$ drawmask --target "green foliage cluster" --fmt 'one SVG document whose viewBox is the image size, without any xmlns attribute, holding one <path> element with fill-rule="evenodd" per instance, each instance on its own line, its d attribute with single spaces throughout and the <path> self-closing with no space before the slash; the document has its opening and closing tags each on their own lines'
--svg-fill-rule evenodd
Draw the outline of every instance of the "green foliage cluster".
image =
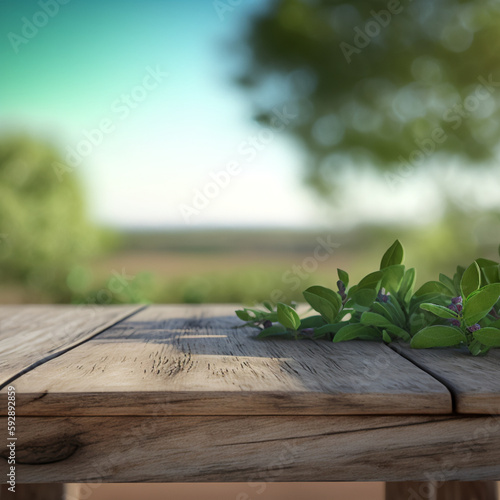
<svg viewBox="0 0 500 500">
<path fill-rule="evenodd" d="M 498 65 L 500 10 L 496 0 L 465 1 L 461 0 L 424 0 L 420 2 L 375 0 L 274 0 L 251 18 L 239 45 L 247 63 L 237 76 L 237 82 L 254 101 L 256 117 L 262 122 L 272 124 L 276 106 L 281 112 L 283 105 L 294 118 L 284 130 L 302 145 L 309 157 L 307 179 L 320 193 L 329 194 L 338 181 L 338 172 L 369 164 L 383 170 L 414 161 L 413 155 L 426 158 L 437 151 L 448 157 L 459 155 L 473 166 L 493 158 L 499 130 L 498 91 L 492 90 L 499 82 Z M 479 85 L 486 80 L 493 80 L 495 84 Z M 268 90 L 279 85 L 278 93 Z"/>
<path fill-rule="evenodd" d="M 42 142 L 25 137 L 11 137 L 0 140 L 0 278 L 3 283 L 24 283 L 27 287 L 60 301 L 69 299 L 65 278 L 72 266 L 83 258 L 93 255 L 100 248 L 100 234 L 87 219 L 79 180 L 75 174 L 68 174 L 61 180 L 54 172 L 54 164 L 62 160 L 57 150 Z"/>
<path fill-rule="evenodd" d="M 270 302 L 264 302 L 265 310 L 248 308 L 236 311 L 237 316 L 248 325 L 261 328 L 258 338 L 274 337 L 300 339 L 304 338 L 329 340 L 338 342 L 356 339 L 379 341 L 390 343 L 396 340 L 408 342 L 414 348 L 466 346 L 472 355 L 486 354 L 491 347 L 500 347 L 500 264 L 492 260 L 479 258 L 466 268 L 458 266 L 453 278 L 439 274 L 439 281 L 428 281 L 414 292 L 416 273 L 414 268 L 405 269 L 404 263 L 404 249 L 397 239 L 382 257 L 380 269 L 365 276 L 355 285 L 349 287 L 349 274 L 338 268 L 337 291 L 321 286 L 311 286 L 303 292 L 304 298 L 316 314 L 300 317 L 294 304 L 278 303 L 275 308 Z"/>
</svg>

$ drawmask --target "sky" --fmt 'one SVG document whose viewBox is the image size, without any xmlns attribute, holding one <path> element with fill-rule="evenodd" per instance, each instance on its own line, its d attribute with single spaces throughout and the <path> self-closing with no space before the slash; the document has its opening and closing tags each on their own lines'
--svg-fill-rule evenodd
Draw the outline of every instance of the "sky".
<svg viewBox="0 0 500 500">
<path fill-rule="evenodd" d="M 377 181 L 369 174 L 349 181 L 355 188 L 334 217 L 302 183 L 303 152 L 282 132 L 269 130 L 253 121 L 251 103 L 230 78 L 245 58 L 236 56 L 229 48 L 256 9 L 264 8 L 265 0 L 225 2 L 229 9 L 218 12 L 211 0 L 192 0 L 185 2 L 170 0 L 118 1 L 46 0 L 32 1 L 4 0 L 0 9 L 0 134 L 20 131 L 44 138 L 60 147 L 66 169 L 65 174 L 81 177 L 92 217 L 101 224 L 128 228 L 240 226 L 304 227 L 314 225 L 350 225 L 358 222 L 407 221 L 424 223 L 435 217 L 439 207 L 436 191 L 426 175 L 417 174 L 394 187 L 387 182 Z M 415 197 L 415 185 L 423 187 L 420 195 Z"/>
</svg>

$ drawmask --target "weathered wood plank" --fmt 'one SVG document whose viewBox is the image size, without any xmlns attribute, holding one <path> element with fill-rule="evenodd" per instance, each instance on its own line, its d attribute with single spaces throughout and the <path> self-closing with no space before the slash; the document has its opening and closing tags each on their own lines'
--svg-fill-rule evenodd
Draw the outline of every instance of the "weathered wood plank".
<svg viewBox="0 0 500 500">
<path fill-rule="evenodd" d="M 78 306 L 56 305 L 21 305 L 19 306 L 0 306 L 0 388 L 25 371 L 81 343 L 124 318 L 129 316 L 141 308 L 136 306 Z"/>
<path fill-rule="evenodd" d="M 423 482 L 418 482 L 407 481 L 403 482 L 394 482 L 386 483 L 386 500 L 491 500 L 498 500 L 498 486 L 496 482 L 492 481 L 455 481 L 437 482 L 433 481 Z"/>
<path fill-rule="evenodd" d="M 239 322 L 233 314 L 233 308 L 223 307 L 153 306 L 120 323 L 65 354 L 33 370 L 16 380 L 18 415 L 157 415 L 161 407 L 161 415 L 272 415 L 295 414 L 325 415 L 344 414 L 435 414 L 451 412 L 451 396 L 443 385 L 383 344 L 371 342 L 332 343 L 323 341 L 259 341 L 254 338 L 256 331 L 249 328 L 233 329 Z"/>
<path fill-rule="evenodd" d="M 401 481 L 496 480 L 500 478 L 500 440 L 499 423 L 488 417 L 411 416 L 284 416 L 209 417 L 22 417 L 18 419 L 17 434 L 24 438 L 17 450 L 17 478 L 19 482 L 180 482 L 289 481 Z M 6 457 L 5 444 L 0 444 L 0 456 Z M 5 426 L 5 419 L 0 419 L 0 425 Z"/>
<path fill-rule="evenodd" d="M 465 349 L 455 348 L 433 349 L 412 349 L 404 344 L 391 344 L 394 350 L 407 358 L 445 384 L 453 394 L 456 412 L 466 414 L 500 414 L 500 350 L 492 349 L 486 356 L 476 357 L 469 355 Z"/>
</svg>

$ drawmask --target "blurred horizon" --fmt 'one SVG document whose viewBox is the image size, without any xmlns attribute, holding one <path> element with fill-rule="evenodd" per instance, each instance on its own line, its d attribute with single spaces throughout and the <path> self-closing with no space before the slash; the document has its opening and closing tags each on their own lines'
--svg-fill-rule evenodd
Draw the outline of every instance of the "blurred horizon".
<svg viewBox="0 0 500 500">
<path fill-rule="evenodd" d="M 500 12 L 490 0 L 478 5 L 457 0 L 423 1 L 420 8 L 399 1 L 399 9 L 370 36 L 346 58 L 343 44 L 355 42 L 388 8 L 386 1 L 349 3 L 332 0 L 283 0 L 246 2 L 174 1 L 115 2 L 44 0 L 5 1 L 0 8 L 0 59 L 5 76 L 0 82 L 0 302 L 95 302 L 121 269 L 133 277 L 125 290 L 105 299 L 109 302 L 253 302 L 265 299 L 273 288 L 283 288 L 289 301 L 302 297 L 283 277 L 312 254 L 318 238 L 330 236 L 339 246 L 329 260 L 319 264 L 300 283 L 333 286 L 336 267 L 349 266 L 354 278 L 377 267 L 380 253 L 397 238 L 407 247 L 408 265 L 423 268 L 418 280 L 431 279 L 476 256 L 496 258 L 500 232 L 499 118 L 500 100 L 496 59 Z"/>
</svg>

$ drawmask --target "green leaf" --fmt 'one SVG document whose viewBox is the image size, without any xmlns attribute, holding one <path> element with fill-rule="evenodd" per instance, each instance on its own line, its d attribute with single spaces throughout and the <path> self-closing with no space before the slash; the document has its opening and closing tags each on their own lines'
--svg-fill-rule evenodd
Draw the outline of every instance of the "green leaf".
<svg viewBox="0 0 500 500">
<path fill-rule="evenodd" d="M 421 286 L 415 293 L 414 296 L 418 297 L 424 295 L 433 293 L 434 294 L 440 294 L 451 297 L 453 295 L 450 291 L 447 286 L 442 283 L 438 281 L 428 281 Z"/>
<path fill-rule="evenodd" d="M 498 262 L 488 259 L 483 258 L 479 258 L 475 260 L 481 269 L 484 267 L 497 266 L 500 264 Z"/>
<path fill-rule="evenodd" d="M 317 338 L 320 336 L 323 336 L 330 333 L 336 333 L 342 328 L 347 325 L 348 325 L 348 322 L 339 322 L 341 323 L 328 324 L 315 329 L 314 333 L 314 337 Z"/>
<path fill-rule="evenodd" d="M 460 283 L 460 287 L 463 297 L 466 298 L 471 294 L 476 291 L 480 288 L 480 283 L 481 273 L 478 264 L 474 261 L 464 272 Z"/>
<path fill-rule="evenodd" d="M 482 280 L 485 284 L 489 284 L 496 283 L 500 282 L 500 265 L 496 262 L 488 259 L 480 258 L 476 260 L 476 261 L 480 268 Z"/>
<path fill-rule="evenodd" d="M 342 302 L 338 293 L 330 289 L 320 286 L 312 286 L 303 292 L 305 300 L 325 319 L 327 323 L 333 323 L 342 307 Z"/>
<path fill-rule="evenodd" d="M 360 320 L 361 324 L 369 326 L 385 327 L 392 324 L 388 319 L 381 315 L 376 313 L 370 312 L 364 312 L 361 316 Z"/>
<path fill-rule="evenodd" d="M 396 317 L 395 311 L 391 309 L 387 306 L 387 303 L 375 302 L 372 304 L 372 308 L 373 312 L 377 313 L 383 316 L 391 322 L 393 323 L 397 322 Z"/>
<path fill-rule="evenodd" d="M 465 268 L 461 266 L 457 266 L 456 271 L 453 277 L 454 287 L 455 285 L 455 290 L 461 292 L 460 283 L 463 275 L 465 271 Z"/>
<path fill-rule="evenodd" d="M 473 333 L 473 337 L 480 342 L 485 345 L 489 347 L 500 347 L 500 329 L 488 327 L 478 330 Z"/>
<path fill-rule="evenodd" d="M 385 329 L 384 329 L 382 333 L 384 342 L 389 343 L 393 342 L 392 341 L 392 339 Z"/>
<path fill-rule="evenodd" d="M 236 310 L 235 312 L 238 318 L 244 321 L 249 321 L 253 319 L 253 317 L 245 310 Z"/>
<path fill-rule="evenodd" d="M 402 263 L 404 259 L 404 249 L 398 239 L 389 248 L 385 253 L 382 258 L 380 268 L 381 269 L 394 265 L 398 265 Z"/>
<path fill-rule="evenodd" d="M 477 356 L 479 355 L 486 354 L 490 348 L 490 347 L 485 346 L 478 341 L 474 339 L 469 343 L 468 348 L 470 352 L 473 356 Z"/>
<path fill-rule="evenodd" d="M 453 327 L 436 325 L 434 326 L 429 326 L 416 333 L 411 340 L 411 348 L 420 348 L 443 347 L 456 346 L 463 342 L 463 344 L 467 342 L 466 336 L 459 330 Z"/>
<path fill-rule="evenodd" d="M 414 268 L 409 268 L 405 273 L 399 289 L 398 294 L 405 303 L 408 304 L 413 293 L 414 285 L 415 284 L 416 272 Z"/>
<path fill-rule="evenodd" d="M 449 304 L 451 296 L 446 297 L 441 294 L 431 293 L 432 294 L 427 294 L 417 297 L 414 295 L 411 300 L 409 310 L 410 317 L 413 314 L 424 314 L 420 308 L 420 304 L 425 303 L 430 303 L 437 304 L 445 306 Z"/>
<path fill-rule="evenodd" d="M 405 273 L 405 267 L 402 265 L 393 265 L 383 269 L 383 276 L 381 280 L 381 287 L 384 287 L 388 291 L 392 293 L 396 293 L 399 289 Z"/>
<path fill-rule="evenodd" d="M 319 315 L 314 315 L 316 316 L 310 316 L 305 318 L 301 320 L 300 329 L 313 328 L 324 326 L 326 322 L 325 321 L 323 317 Z"/>
<path fill-rule="evenodd" d="M 411 337 L 409 333 L 405 330 L 393 324 L 389 324 L 391 325 L 387 325 L 386 329 L 393 334 L 402 339 L 408 342 L 408 340 L 409 342 Z"/>
<path fill-rule="evenodd" d="M 401 338 L 408 341 L 410 339 L 410 335 L 406 331 L 389 321 L 385 317 L 378 314 L 369 312 L 366 312 L 361 315 L 360 323 L 369 326 L 382 327 Z"/>
<path fill-rule="evenodd" d="M 352 299 L 355 303 L 364 308 L 369 308 L 374 302 L 377 296 L 377 291 L 372 289 L 366 288 L 356 289 L 352 294 Z"/>
<path fill-rule="evenodd" d="M 340 269 L 337 269 L 338 276 L 339 278 L 343 283 L 347 290 L 349 283 L 349 277 L 348 273 Z"/>
<path fill-rule="evenodd" d="M 301 321 L 299 316 L 293 308 L 288 305 L 282 303 L 278 303 L 277 306 L 278 317 L 278 321 L 285 327 L 293 330 L 297 330 L 300 326 Z"/>
<path fill-rule="evenodd" d="M 412 335 L 413 335 L 426 326 L 428 326 L 428 322 L 425 320 L 425 316 L 423 312 L 418 312 L 420 313 L 414 313 L 410 315 L 409 321 L 410 331 Z"/>
<path fill-rule="evenodd" d="M 449 309 L 443 306 L 430 303 L 424 303 L 420 305 L 421 310 L 422 309 L 430 312 L 441 318 L 450 318 L 454 319 L 458 318 L 458 314 L 456 312 Z"/>
<path fill-rule="evenodd" d="M 389 309 L 393 312 L 393 316 L 397 320 L 393 322 L 401 326 L 405 326 L 406 322 L 406 318 L 405 314 L 401 308 L 396 296 L 392 295 L 393 296 L 389 296 L 389 300 L 386 304 Z"/>
<path fill-rule="evenodd" d="M 274 312 L 274 311 L 273 307 L 271 303 L 267 301 L 264 301 L 263 303 L 264 307 L 270 311 L 270 312 Z"/>
<path fill-rule="evenodd" d="M 483 287 L 466 300 L 463 311 L 463 315 L 467 326 L 470 326 L 478 322 L 488 314 L 499 299 L 500 293 L 500 284 L 491 284 Z"/>
<path fill-rule="evenodd" d="M 500 281 L 500 266 L 496 265 L 497 266 L 492 266 L 482 267 L 481 270 L 482 276 L 482 280 L 487 284 L 499 283 Z"/>
<path fill-rule="evenodd" d="M 380 339 L 381 335 L 378 331 L 372 328 L 358 323 L 356 324 L 352 324 L 345 326 L 338 331 L 333 338 L 333 342 L 338 342 L 351 340 L 355 339 L 374 340 Z"/>
<path fill-rule="evenodd" d="M 439 281 L 445 285 L 449 290 L 451 294 L 455 296 L 459 294 L 461 292 L 458 290 L 456 290 L 453 280 L 447 276 L 440 272 L 439 277 Z"/>
<path fill-rule="evenodd" d="M 261 339 L 273 336 L 282 336 L 285 334 L 290 334 L 283 326 L 279 325 L 275 325 L 262 330 L 257 336 L 258 339 Z"/>
<path fill-rule="evenodd" d="M 382 271 L 376 271 L 367 275 L 361 279 L 357 286 L 357 289 L 367 288 L 376 290 L 378 292 L 379 287 L 384 274 Z"/>
</svg>

